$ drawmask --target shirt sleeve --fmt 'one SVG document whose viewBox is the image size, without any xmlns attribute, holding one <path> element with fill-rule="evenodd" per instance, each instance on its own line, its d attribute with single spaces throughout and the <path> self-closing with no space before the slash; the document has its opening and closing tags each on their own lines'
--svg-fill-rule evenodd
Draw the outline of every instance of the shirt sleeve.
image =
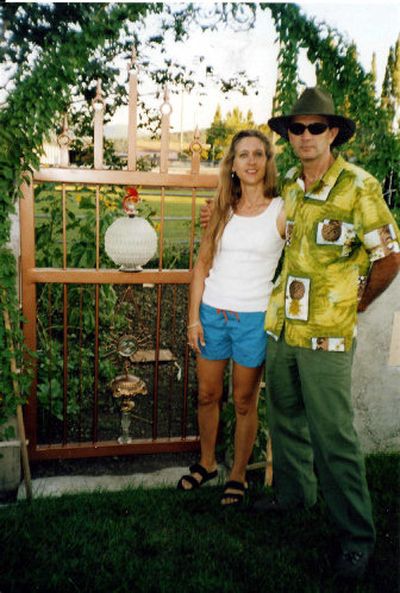
<svg viewBox="0 0 400 593">
<path fill-rule="evenodd" d="M 358 193 L 355 209 L 355 225 L 357 234 L 365 248 L 371 263 L 383 258 L 393 253 L 398 253 L 400 250 L 400 232 L 395 220 L 383 198 L 381 186 L 377 180 L 371 177 L 364 179 Z"/>
</svg>

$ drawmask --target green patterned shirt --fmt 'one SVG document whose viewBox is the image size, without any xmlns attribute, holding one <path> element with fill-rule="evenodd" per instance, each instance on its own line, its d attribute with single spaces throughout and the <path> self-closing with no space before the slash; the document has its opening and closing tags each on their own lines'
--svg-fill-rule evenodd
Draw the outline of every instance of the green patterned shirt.
<svg viewBox="0 0 400 593">
<path fill-rule="evenodd" d="M 371 263 L 399 250 L 400 232 L 383 198 L 379 182 L 364 170 L 347 162 L 339 156 L 321 180 L 317 182 L 305 194 L 304 183 L 300 177 L 301 167 L 293 168 L 287 173 L 282 193 L 287 217 L 285 255 L 282 270 L 276 282 L 269 302 L 265 326 L 268 333 L 277 339 L 285 327 L 285 339 L 289 345 L 313 349 L 336 351 L 349 351 L 355 334 L 357 307 Z"/>
</svg>

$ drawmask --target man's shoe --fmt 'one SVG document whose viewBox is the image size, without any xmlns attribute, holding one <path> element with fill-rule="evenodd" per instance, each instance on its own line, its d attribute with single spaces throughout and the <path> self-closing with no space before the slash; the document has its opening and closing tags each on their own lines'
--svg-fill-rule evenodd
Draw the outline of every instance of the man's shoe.
<svg viewBox="0 0 400 593">
<path fill-rule="evenodd" d="M 358 580 L 363 577 L 368 564 L 369 556 L 367 553 L 359 551 L 343 551 L 338 558 L 335 565 L 335 571 L 334 575 L 337 580 Z"/>
</svg>

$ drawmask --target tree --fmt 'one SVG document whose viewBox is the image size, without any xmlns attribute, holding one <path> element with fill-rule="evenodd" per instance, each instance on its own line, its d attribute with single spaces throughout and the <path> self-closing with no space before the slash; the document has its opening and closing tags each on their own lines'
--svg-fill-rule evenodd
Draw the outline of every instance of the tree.
<svg viewBox="0 0 400 593">
<path fill-rule="evenodd" d="M 212 161 L 221 160 L 228 133 L 227 127 L 222 118 L 221 106 L 218 104 L 210 128 L 207 129 L 206 136 L 206 143 L 210 146 L 208 154 L 208 160 Z"/>
<path fill-rule="evenodd" d="M 395 56 L 394 49 L 392 46 L 389 51 L 382 88 L 381 97 L 381 105 L 383 109 L 387 110 L 389 114 L 388 123 L 389 128 L 392 128 L 395 112 L 395 99 L 393 95 L 393 78 L 395 63 Z"/>
<path fill-rule="evenodd" d="M 393 208 L 400 203 L 400 151 L 399 147 L 400 139 L 399 133 L 400 123 L 400 34 L 395 45 L 396 46 L 390 48 L 388 56 L 382 88 L 380 106 L 387 114 L 386 124 L 388 133 L 392 134 L 394 139 L 392 145 L 387 147 L 391 151 L 392 159 L 392 165 L 387 171 L 384 181 L 384 192 L 385 198 L 390 207 Z"/>
<path fill-rule="evenodd" d="M 374 51 L 372 55 L 371 66 L 371 80 L 374 86 L 375 87 L 377 80 L 377 71 L 376 54 Z"/>
<path fill-rule="evenodd" d="M 392 78 L 392 92 L 394 99 L 395 118 L 394 125 L 394 129 L 398 131 L 400 127 L 400 34 L 395 45 L 394 54 L 394 58 Z"/>
<path fill-rule="evenodd" d="M 254 117 L 252 111 L 248 110 L 245 117 L 238 107 L 234 107 L 232 111 L 228 111 L 225 118 L 223 120 L 220 105 L 217 106 L 211 126 L 207 129 L 206 136 L 206 143 L 210 145 L 208 156 L 208 160 L 213 161 L 217 161 L 221 160 L 226 149 L 229 145 L 234 134 L 241 130 L 258 128 L 265 132 L 266 125 L 262 126 L 257 126 L 254 121 Z"/>
</svg>

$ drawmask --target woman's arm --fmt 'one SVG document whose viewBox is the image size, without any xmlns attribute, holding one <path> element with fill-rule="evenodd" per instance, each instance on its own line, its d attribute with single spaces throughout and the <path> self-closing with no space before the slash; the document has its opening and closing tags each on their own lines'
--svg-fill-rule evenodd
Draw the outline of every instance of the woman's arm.
<svg viewBox="0 0 400 593">
<path fill-rule="evenodd" d="M 203 329 L 200 320 L 199 311 L 203 293 L 205 280 L 208 275 L 210 266 L 207 262 L 206 256 L 206 252 L 208 248 L 208 239 L 206 235 L 202 241 L 197 260 L 192 273 L 192 279 L 190 284 L 189 299 L 189 317 L 187 331 L 188 343 L 195 352 L 200 352 L 200 345 L 205 345 Z"/>
</svg>

